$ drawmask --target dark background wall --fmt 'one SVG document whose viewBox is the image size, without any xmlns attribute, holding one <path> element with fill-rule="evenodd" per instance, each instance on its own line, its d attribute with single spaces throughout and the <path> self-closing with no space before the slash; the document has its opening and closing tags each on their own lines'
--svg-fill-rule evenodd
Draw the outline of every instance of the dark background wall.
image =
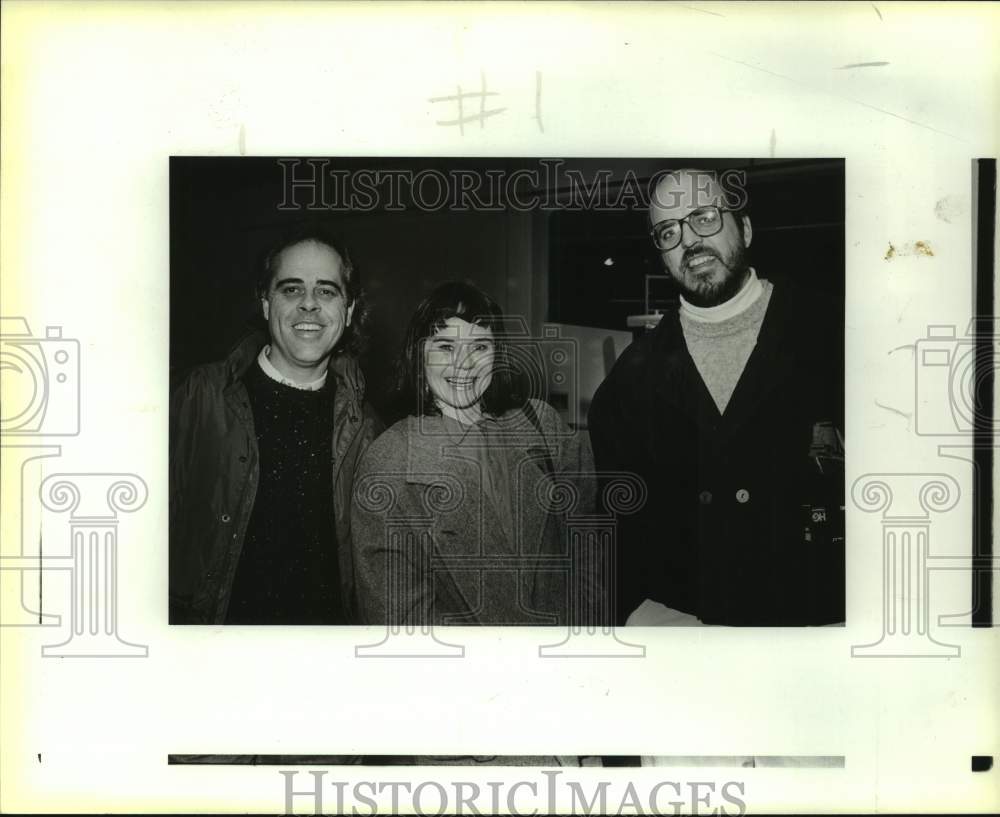
<svg viewBox="0 0 1000 817">
<path fill-rule="evenodd" d="M 753 235 L 748 257 L 760 276 L 777 281 L 792 276 L 807 286 L 843 298 L 845 277 L 844 216 L 844 160 L 671 159 L 631 162 L 644 179 L 661 168 L 698 167 L 710 170 L 740 169 L 746 173 Z M 661 259 L 650 241 L 645 210 L 628 212 L 559 211 L 552 214 L 549 221 L 548 320 L 614 329 L 623 328 L 627 316 L 642 313 L 645 308 L 645 275 L 664 275 Z M 663 308 L 678 296 L 670 281 L 651 281 L 652 308 Z"/>
<path fill-rule="evenodd" d="M 349 247 L 371 304 L 370 345 L 363 362 L 377 407 L 385 407 L 389 374 L 407 321 L 421 299 L 442 281 L 465 278 L 489 292 L 507 312 L 520 315 L 535 334 L 546 321 L 611 330 L 625 330 L 625 317 L 643 312 L 646 275 L 663 273 L 649 240 L 644 201 L 619 213 L 567 207 L 565 180 L 557 177 L 547 185 L 535 159 L 333 159 L 328 166 L 352 172 L 362 169 L 453 169 L 510 174 L 523 169 L 538 171 L 539 185 L 521 184 L 522 193 L 563 197 L 560 206 L 521 212 L 509 207 L 497 212 L 421 210 L 403 195 L 403 211 L 332 212 L 320 206 L 308 207 L 310 196 L 298 190 L 299 209 L 280 209 L 287 202 L 286 173 L 276 158 L 173 157 L 170 164 L 171 204 L 170 361 L 172 372 L 222 357 L 260 312 L 252 287 L 261 257 L 287 228 L 306 219 L 327 218 Z M 608 172 L 607 190 L 614 197 L 629 177 L 645 184 L 656 171 L 671 167 L 738 168 L 746 170 L 754 231 L 751 260 L 762 277 L 795 276 L 807 285 L 842 296 L 844 287 L 844 166 L 842 160 L 567 159 L 560 169 L 578 171 L 589 180 L 600 170 Z M 653 306 L 662 306 L 675 295 L 668 284 L 656 281 Z"/>
</svg>

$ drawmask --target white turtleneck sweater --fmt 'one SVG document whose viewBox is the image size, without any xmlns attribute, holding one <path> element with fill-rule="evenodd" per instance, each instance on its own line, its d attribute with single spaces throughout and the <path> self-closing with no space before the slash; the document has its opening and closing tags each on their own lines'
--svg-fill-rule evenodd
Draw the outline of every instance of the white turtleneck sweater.
<svg viewBox="0 0 1000 817">
<path fill-rule="evenodd" d="M 720 413 L 724 413 L 756 343 L 774 286 L 768 281 L 759 279 L 752 267 L 748 280 L 738 293 L 728 301 L 713 307 L 699 307 L 689 303 L 682 296 L 679 317 L 684 337 L 690 354 Z"/>
<path fill-rule="evenodd" d="M 326 371 L 318 378 L 307 383 L 298 383 L 284 376 L 271 362 L 269 357 L 271 348 L 270 345 L 266 345 L 260 352 L 258 356 L 257 361 L 260 367 L 269 378 L 283 384 L 300 390 L 313 391 L 323 388 L 326 381 L 327 375 Z"/>
</svg>

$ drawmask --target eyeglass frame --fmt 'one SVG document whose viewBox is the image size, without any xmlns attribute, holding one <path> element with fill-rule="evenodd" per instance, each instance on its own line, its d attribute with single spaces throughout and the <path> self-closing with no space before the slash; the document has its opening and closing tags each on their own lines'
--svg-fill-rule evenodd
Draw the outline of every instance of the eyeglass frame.
<svg viewBox="0 0 1000 817">
<path fill-rule="evenodd" d="M 653 241 L 654 246 L 661 252 L 668 252 L 680 245 L 683 240 L 683 225 L 695 214 L 705 210 L 714 209 L 719 213 L 719 228 L 712 233 L 702 234 L 689 222 L 688 226 L 694 234 L 702 238 L 714 236 L 722 231 L 724 222 L 723 214 L 727 212 L 738 212 L 734 209 L 715 205 L 704 205 L 693 210 L 681 219 L 664 219 L 653 224 L 650 229 L 649 234 Z M 668 222 L 676 222 L 680 228 L 677 242 L 671 246 L 666 248 L 660 247 L 656 239 L 656 228 Z"/>
</svg>

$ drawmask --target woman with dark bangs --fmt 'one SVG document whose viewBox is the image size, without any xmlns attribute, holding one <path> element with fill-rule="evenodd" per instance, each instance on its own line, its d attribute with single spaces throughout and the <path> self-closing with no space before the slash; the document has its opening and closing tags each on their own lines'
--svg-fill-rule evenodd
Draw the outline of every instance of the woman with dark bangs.
<svg viewBox="0 0 1000 817">
<path fill-rule="evenodd" d="M 604 617 L 604 593 L 590 572 L 572 568 L 565 512 L 583 516 L 593 512 L 596 483 L 588 434 L 571 431 L 553 407 L 531 396 L 524 368 L 516 363 L 532 351 L 522 336 L 514 344 L 498 305 L 486 294 L 470 284 L 455 282 L 443 284 L 421 303 L 408 326 L 399 366 L 398 392 L 410 415 L 390 428 L 370 446 L 356 473 L 351 522 L 359 611 L 364 623 L 426 626 L 431 624 L 554 625 L 599 623 Z"/>
</svg>

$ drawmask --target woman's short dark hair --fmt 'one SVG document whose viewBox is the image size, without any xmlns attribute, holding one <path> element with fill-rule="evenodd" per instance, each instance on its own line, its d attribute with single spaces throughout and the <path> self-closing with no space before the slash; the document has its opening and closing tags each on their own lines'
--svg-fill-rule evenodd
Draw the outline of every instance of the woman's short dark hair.
<svg viewBox="0 0 1000 817">
<path fill-rule="evenodd" d="M 360 274 L 354 265 L 349 250 L 327 223 L 312 221 L 295 225 L 284 233 L 270 248 L 263 257 L 255 284 L 258 299 L 267 299 L 279 265 L 282 252 L 301 243 L 316 243 L 327 247 L 337 253 L 342 260 L 347 302 L 354 305 L 351 323 L 346 329 L 338 347 L 357 355 L 363 350 L 369 316 L 365 294 L 362 288 Z"/>
<path fill-rule="evenodd" d="M 487 294 L 470 283 L 454 281 L 440 285 L 418 306 L 407 328 L 398 365 L 396 395 L 400 409 L 413 416 L 441 414 L 429 389 L 425 369 L 424 347 L 426 340 L 443 328 L 449 318 L 459 318 L 492 331 L 494 340 L 494 362 L 492 379 L 481 400 L 482 411 L 492 415 L 499 415 L 511 409 L 522 407 L 528 398 L 525 375 L 514 363 L 507 338 L 509 327 L 498 304 Z"/>
</svg>

